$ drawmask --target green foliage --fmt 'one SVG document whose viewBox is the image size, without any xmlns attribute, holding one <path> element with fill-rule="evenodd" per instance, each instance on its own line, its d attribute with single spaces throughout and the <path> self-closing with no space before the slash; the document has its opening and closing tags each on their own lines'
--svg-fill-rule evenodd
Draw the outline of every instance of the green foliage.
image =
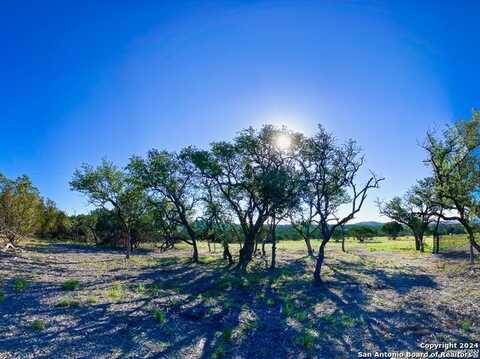
<svg viewBox="0 0 480 359">
<path fill-rule="evenodd" d="M 400 233 L 403 229 L 402 225 L 400 223 L 393 221 L 394 222 L 389 222 L 385 223 L 382 227 L 382 231 L 386 234 L 392 239 L 396 239 Z"/>
<path fill-rule="evenodd" d="M 42 200 L 39 192 L 33 185 L 27 176 L 18 177 L 16 180 L 10 180 L 0 175 L 0 235 L 5 236 L 10 242 L 14 242 L 25 236 L 33 234 L 38 228 L 41 220 Z"/>
<path fill-rule="evenodd" d="M 14 288 L 17 293 L 22 292 L 28 287 L 28 283 L 25 279 L 21 278 L 16 278 L 14 281 Z"/>
<path fill-rule="evenodd" d="M 81 169 L 76 170 L 70 183 L 71 189 L 79 192 L 85 195 L 94 206 L 107 210 L 111 207 L 115 210 L 112 212 L 119 222 L 122 233 L 126 238 L 131 238 L 132 231 L 139 218 L 141 218 L 148 206 L 144 191 L 140 187 L 136 186 L 132 179 L 123 171 L 117 168 L 113 163 L 103 160 L 101 164 L 95 168 L 87 164 L 82 165 Z M 126 244 L 128 254 L 129 246 Z"/>
<path fill-rule="evenodd" d="M 153 314 L 155 318 L 159 323 L 163 324 L 166 320 L 166 315 L 164 311 L 160 309 L 156 308 L 153 310 Z"/>
<path fill-rule="evenodd" d="M 115 284 L 108 290 L 108 296 L 112 299 L 116 300 L 120 300 L 125 296 L 126 292 L 126 291 L 125 287 L 121 284 L 117 284 L 119 283 Z"/>
<path fill-rule="evenodd" d="M 4 291 L 0 289 L 0 303 L 4 301 L 6 296 L 5 297 L 5 293 Z"/>
<path fill-rule="evenodd" d="M 138 284 L 136 292 L 141 295 L 145 294 L 146 288 L 145 290 L 145 285 L 143 283 L 139 283 L 141 284 Z"/>
<path fill-rule="evenodd" d="M 390 218 L 395 221 L 402 223 L 409 227 L 412 231 L 417 239 L 422 239 L 435 213 L 439 212 L 439 207 L 436 202 L 435 197 L 435 190 L 436 191 L 434 178 L 429 177 L 418 181 L 416 185 L 412 186 L 408 192 L 402 197 L 396 197 L 385 203 L 379 203 L 380 213 Z"/>
<path fill-rule="evenodd" d="M 46 324 L 43 320 L 37 319 L 38 320 L 34 320 L 31 325 L 32 329 L 36 331 L 41 331 L 45 329 L 46 328 Z"/>
<path fill-rule="evenodd" d="M 349 315 L 347 314 L 345 314 L 341 316 L 340 320 L 343 325 L 347 327 L 353 327 L 355 324 L 355 319 Z"/>
<path fill-rule="evenodd" d="M 73 291 L 79 288 L 80 284 L 79 281 L 75 280 L 68 280 L 62 284 L 62 290 L 67 291 Z"/>
<path fill-rule="evenodd" d="M 426 162 L 432 170 L 435 187 L 435 199 L 443 208 L 456 213 L 442 216 L 446 219 L 459 221 L 469 233 L 471 244 L 480 252 L 480 247 L 475 240 L 473 235 L 474 221 L 480 214 L 480 199 L 478 195 L 480 191 L 480 157 L 478 153 L 480 146 L 480 111 L 473 111 L 471 119 L 456 121 L 454 125 L 448 127 L 438 136 L 428 132 L 424 147 L 428 156 Z"/>
<path fill-rule="evenodd" d="M 461 329 L 465 332 L 470 332 L 471 330 L 471 322 L 469 321 L 463 321 L 461 324 Z"/>
<path fill-rule="evenodd" d="M 89 304 L 92 304 L 93 305 L 97 303 L 98 301 L 97 297 L 93 296 L 89 296 L 87 300 Z"/>
<path fill-rule="evenodd" d="M 371 227 L 367 226 L 353 226 L 349 231 L 349 235 L 355 237 L 358 241 L 363 242 L 367 239 L 369 238 L 373 238 L 377 233 L 375 229 Z"/>
<path fill-rule="evenodd" d="M 227 328 L 223 330 L 222 335 L 223 340 L 228 341 L 230 341 L 232 338 L 232 333 L 233 333 L 231 328 Z"/>
<path fill-rule="evenodd" d="M 308 350 L 309 349 L 313 347 L 315 343 L 315 336 L 314 336 L 308 331 L 304 331 L 301 335 L 296 338 L 296 342 L 303 347 L 303 348 Z"/>
<path fill-rule="evenodd" d="M 74 307 L 79 306 L 80 303 L 77 301 L 71 298 L 64 297 L 64 298 L 59 299 L 59 300 L 56 304 L 57 307 L 61 307 L 63 308 L 70 307 Z"/>
<path fill-rule="evenodd" d="M 215 348 L 215 349 L 212 354 L 212 358 L 215 359 L 219 359 L 225 357 L 228 353 L 228 351 L 223 341 L 219 341 L 219 342 Z"/>
</svg>

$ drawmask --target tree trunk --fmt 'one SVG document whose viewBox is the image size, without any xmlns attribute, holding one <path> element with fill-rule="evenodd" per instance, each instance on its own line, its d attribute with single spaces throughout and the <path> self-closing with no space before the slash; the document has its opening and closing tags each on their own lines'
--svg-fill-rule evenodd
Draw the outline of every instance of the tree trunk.
<svg viewBox="0 0 480 359">
<path fill-rule="evenodd" d="M 435 224 L 435 227 L 433 235 L 433 248 L 432 253 L 434 254 L 438 254 L 439 252 L 439 227 L 441 218 L 439 215 Z"/>
<path fill-rule="evenodd" d="M 469 251 L 470 249 L 470 264 L 474 264 L 475 259 L 474 250 L 473 250 L 475 246 L 476 242 L 475 243 L 475 238 L 473 229 L 469 226 L 464 226 L 466 229 L 468 234 L 470 246 Z"/>
<path fill-rule="evenodd" d="M 131 236 L 130 231 L 131 230 L 127 229 L 127 235 L 126 252 L 126 259 L 128 259 L 130 258 L 131 250 Z"/>
<path fill-rule="evenodd" d="M 424 250 L 424 246 L 423 235 L 419 235 L 419 238 L 420 252 L 422 252 L 423 254 Z"/>
<path fill-rule="evenodd" d="M 91 228 L 90 229 L 93 235 L 95 243 L 95 245 L 98 245 L 99 242 L 98 237 L 95 230 Z"/>
<path fill-rule="evenodd" d="M 245 240 L 243 246 L 240 250 L 239 257 L 239 261 L 238 266 L 240 270 L 245 271 L 249 263 L 252 259 L 253 251 L 254 249 L 255 235 L 251 234 L 247 235 L 249 236 L 245 236 Z"/>
<path fill-rule="evenodd" d="M 224 241 L 223 244 L 223 257 L 224 259 L 228 259 L 229 265 L 230 266 L 234 264 L 233 258 L 229 250 L 229 247 L 228 242 Z"/>
<path fill-rule="evenodd" d="M 262 241 L 262 250 L 261 248 L 262 253 L 262 257 L 265 257 L 266 255 L 266 251 L 265 247 L 266 243 L 265 237 Z"/>
<path fill-rule="evenodd" d="M 275 269 L 276 263 L 276 226 L 275 219 L 273 219 L 272 222 L 271 238 L 272 242 L 272 253 L 271 264 L 270 269 L 273 270 Z"/>
<path fill-rule="evenodd" d="M 306 244 L 307 250 L 307 252 L 308 256 L 312 257 L 314 256 L 314 252 L 312 248 L 310 239 L 308 236 L 304 238 Z"/>
<path fill-rule="evenodd" d="M 416 234 L 414 235 L 415 239 L 415 248 L 418 252 L 420 249 L 420 242 L 418 238 L 418 235 Z"/>
<path fill-rule="evenodd" d="M 345 247 L 345 237 L 343 234 L 342 239 L 342 244 L 341 242 L 342 246 L 342 252 L 346 253 L 344 252 L 346 252 Z"/>
<path fill-rule="evenodd" d="M 193 252 L 192 259 L 194 263 L 198 263 L 199 262 L 199 258 L 197 244 L 196 240 L 193 240 L 192 243 L 193 248 Z"/>
<path fill-rule="evenodd" d="M 317 284 L 321 284 L 322 283 L 321 274 L 321 269 L 323 264 L 324 258 L 325 247 L 327 242 L 328 242 L 328 239 L 323 239 L 319 248 L 318 254 L 317 256 L 316 265 L 314 273 L 314 279 Z"/>
</svg>

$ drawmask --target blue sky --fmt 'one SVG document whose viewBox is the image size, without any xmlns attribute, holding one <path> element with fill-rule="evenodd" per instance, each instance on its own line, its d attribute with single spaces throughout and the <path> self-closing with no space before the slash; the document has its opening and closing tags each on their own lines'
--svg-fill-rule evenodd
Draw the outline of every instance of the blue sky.
<svg viewBox="0 0 480 359">
<path fill-rule="evenodd" d="M 424 154 L 418 145 L 426 131 L 458 118 L 469 116 L 471 108 L 479 106 L 480 31 L 477 24 L 480 1 L 293 1 L 88 1 L 45 1 L 2 1 L 0 5 L 0 131 L 1 135 L 0 171 L 10 177 L 28 173 L 41 191 L 70 213 L 85 212 L 86 202 L 80 195 L 70 192 L 68 183 L 74 170 L 83 162 L 95 164 L 105 157 L 123 166 L 132 154 L 142 154 L 152 147 L 174 150 L 190 144 L 202 147 L 212 141 L 232 137 L 240 129 L 265 123 L 285 124 L 308 133 L 320 122 L 340 139 L 355 138 L 365 150 L 368 167 L 387 178 L 381 189 L 372 195 L 358 220 L 379 219 L 372 200 L 394 196 L 428 173 L 422 164 Z"/>
</svg>

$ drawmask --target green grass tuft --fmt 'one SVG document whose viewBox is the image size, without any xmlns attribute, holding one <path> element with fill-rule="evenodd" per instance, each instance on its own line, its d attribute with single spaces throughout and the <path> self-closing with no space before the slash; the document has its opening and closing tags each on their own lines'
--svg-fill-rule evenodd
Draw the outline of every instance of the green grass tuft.
<svg viewBox="0 0 480 359">
<path fill-rule="evenodd" d="M 56 304 L 57 307 L 74 307 L 79 306 L 79 302 L 74 300 L 70 298 L 61 298 Z"/>
<path fill-rule="evenodd" d="M 227 328 L 223 330 L 222 334 L 222 338 L 226 341 L 230 341 L 232 338 L 232 330 L 231 328 Z"/>
<path fill-rule="evenodd" d="M 122 299 L 125 295 L 126 294 L 126 290 L 124 286 L 121 284 L 114 284 L 108 291 L 108 295 L 111 299 L 118 300 Z"/>
<path fill-rule="evenodd" d="M 145 294 L 146 288 L 145 290 L 145 285 L 143 283 L 139 283 L 141 284 L 138 284 L 136 292 L 141 295 Z"/>
<path fill-rule="evenodd" d="M 34 320 L 31 325 L 32 329 L 36 331 L 41 331 L 45 329 L 46 327 L 46 323 L 42 320 L 36 319 L 38 320 Z"/>
<path fill-rule="evenodd" d="M 159 323 L 163 324 L 166 320 L 166 316 L 165 312 L 160 309 L 157 308 L 153 310 L 153 314 L 155 318 Z"/>
<path fill-rule="evenodd" d="M 89 304 L 93 304 L 92 305 L 97 303 L 98 299 L 97 301 L 97 297 L 93 296 L 89 296 L 87 300 Z"/>
<path fill-rule="evenodd" d="M 68 280 L 62 284 L 62 290 L 67 291 L 73 291 L 79 288 L 80 284 L 79 281 L 75 280 Z"/>
<path fill-rule="evenodd" d="M 21 278 L 16 278 L 14 282 L 14 288 L 17 293 L 24 292 L 28 285 L 28 283 L 25 279 Z"/>
<path fill-rule="evenodd" d="M 315 342 L 315 337 L 311 334 L 309 332 L 305 331 L 303 334 L 298 337 L 297 336 L 296 342 L 300 345 L 305 349 L 308 349 L 312 348 Z"/>
<path fill-rule="evenodd" d="M 461 323 L 461 329 L 465 332 L 470 332 L 471 330 L 471 322 L 469 321 L 465 321 Z"/>
</svg>

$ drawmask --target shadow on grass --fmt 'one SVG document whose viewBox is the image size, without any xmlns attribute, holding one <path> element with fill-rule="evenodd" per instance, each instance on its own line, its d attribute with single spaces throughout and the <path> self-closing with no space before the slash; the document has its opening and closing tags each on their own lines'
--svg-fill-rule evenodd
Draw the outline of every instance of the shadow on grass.
<svg viewBox="0 0 480 359">
<path fill-rule="evenodd" d="M 120 357 L 169 358 L 178 356 L 208 358 L 216 357 L 279 358 L 313 357 L 324 358 L 357 357 L 357 352 L 365 350 L 367 342 L 370 347 L 385 351 L 417 349 L 417 344 L 424 335 L 453 335 L 437 316 L 421 303 L 423 290 L 436 291 L 437 285 L 433 277 L 425 274 L 411 274 L 358 264 L 341 259 L 334 260 L 328 265 L 332 273 L 322 287 L 314 286 L 311 279 L 312 260 L 307 257 L 280 263 L 276 271 L 265 270 L 261 259 L 252 265 L 256 269 L 243 275 L 227 267 L 222 259 L 211 257 L 198 265 L 178 256 L 156 259 L 155 265 L 144 266 L 140 272 L 123 272 L 118 274 L 124 282 L 128 293 L 134 293 L 139 283 L 146 285 L 141 295 L 126 295 L 113 302 L 62 308 L 44 302 L 44 298 L 58 294 L 59 288 L 49 283 L 36 282 L 23 293 L 14 296 L 7 282 L 8 298 L 0 306 L 0 350 L 26 356 L 34 353 L 36 357 Z M 377 299 L 387 295 L 396 298 L 411 294 L 413 299 L 402 306 L 378 304 Z M 65 245 L 52 248 L 52 254 L 65 252 L 89 255 L 99 252 Z M 46 318 L 52 322 L 45 330 L 37 332 L 29 329 L 28 322 L 34 317 Z M 98 278 L 82 284 L 83 291 L 97 287 L 107 291 L 109 284 Z M 453 334 L 455 341 L 469 340 L 465 335 Z M 153 316 L 152 310 L 156 309 L 163 315 Z M 14 335 L 8 335 L 7 330 L 16 331 Z M 361 278 L 369 278 L 368 283 Z"/>
</svg>

